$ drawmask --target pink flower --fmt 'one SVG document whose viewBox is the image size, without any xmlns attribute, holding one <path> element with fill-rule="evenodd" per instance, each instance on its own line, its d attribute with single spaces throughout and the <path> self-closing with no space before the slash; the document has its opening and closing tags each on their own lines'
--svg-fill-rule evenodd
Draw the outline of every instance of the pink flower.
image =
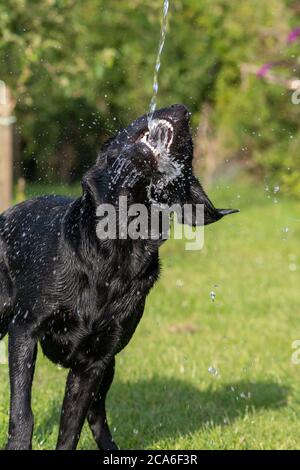
<svg viewBox="0 0 300 470">
<path fill-rule="evenodd" d="M 298 27 L 292 31 L 289 35 L 287 39 L 287 42 L 290 43 L 295 42 L 300 35 L 300 27 Z"/>
<path fill-rule="evenodd" d="M 275 62 L 270 62 L 265 64 L 259 69 L 258 73 L 257 71 L 257 76 L 261 78 L 264 78 L 269 70 L 273 67 L 274 63 Z"/>
</svg>

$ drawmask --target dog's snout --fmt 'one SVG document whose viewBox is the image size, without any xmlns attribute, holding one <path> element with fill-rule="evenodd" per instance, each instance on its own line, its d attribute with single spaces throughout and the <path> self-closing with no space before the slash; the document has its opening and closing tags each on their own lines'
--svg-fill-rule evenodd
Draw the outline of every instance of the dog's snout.
<svg viewBox="0 0 300 470">
<path fill-rule="evenodd" d="M 174 104 L 170 106 L 156 111 L 153 117 L 156 119 L 165 119 L 170 121 L 174 123 L 179 123 L 183 121 L 188 121 L 191 115 L 191 114 L 186 106 L 181 104 Z"/>
<path fill-rule="evenodd" d="M 172 112 L 174 113 L 177 119 L 189 119 L 191 115 L 190 111 L 188 109 L 185 105 L 179 104 L 173 104 L 171 107 Z"/>
</svg>

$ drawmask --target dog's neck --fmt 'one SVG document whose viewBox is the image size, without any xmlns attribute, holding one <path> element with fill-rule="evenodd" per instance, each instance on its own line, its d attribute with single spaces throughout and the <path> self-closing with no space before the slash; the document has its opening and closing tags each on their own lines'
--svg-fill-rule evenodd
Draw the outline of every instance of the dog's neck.
<svg viewBox="0 0 300 470">
<path fill-rule="evenodd" d="M 135 181 L 135 186 L 131 186 L 133 171 L 128 165 L 127 169 L 131 171 L 120 172 L 117 179 L 115 173 L 112 169 L 103 171 L 96 166 L 87 172 L 82 181 L 83 193 L 81 197 L 74 201 L 69 210 L 65 218 L 64 237 L 68 244 L 76 248 L 81 254 L 82 260 L 89 259 L 94 259 L 96 264 L 99 257 L 106 253 L 106 256 L 110 256 L 119 257 L 120 264 L 128 263 L 128 271 L 130 271 L 130 275 L 135 275 L 146 269 L 151 262 L 158 257 L 158 249 L 162 242 L 161 240 L 145 239 L 132 240 L 131 238 L 123 239 L 117 238 L 113 240 L 100 240 L 97 235 L 97 225 L 98 221 L 97 210 L 101 204 L 113 204 L 118 210 L 119 196 L 128 196 L 129 203 L 134 202 L 134 198 L 136 191 L 140 191 L 138 180 Z M 69 221 L 73 220 L 72 225 Z M 118 226 L 118 217 L 116 220 Z M 117 225 L 117 234 L 119 228 Z"/>
</svg>

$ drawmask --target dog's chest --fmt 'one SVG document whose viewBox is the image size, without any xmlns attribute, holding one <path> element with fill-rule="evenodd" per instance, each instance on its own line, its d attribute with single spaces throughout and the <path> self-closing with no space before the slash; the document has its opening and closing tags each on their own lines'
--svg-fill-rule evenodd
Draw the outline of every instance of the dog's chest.
<svg viewBox="0 0 300 470">
<path fill-rule="evenodd" d="M 106 304 L 97 311 L 96 302 L 93 315 L 87 315 L 87 312 L 83 312 L 75 309 L 74 312 L 68 312 L 63 308 L 57 311 L 50 319 L 45 332 L 42 337 L 41 342 L 44 352 L 52 361 L 67 367 L 85 366 L 120 350 L 126 336 L 131 335 L 137 322 L 137 304 L 133 305 L 131 309 L 127 308 L 120 309 L 121 302 L 126 303 L 126 298 L 122 297 L 116 298 L 112 309 Z"/>
<path fill-rule="evenodd" d="M 50 318 L 41 342 L 44 352 L 52 361 L 71 368 L 77 367 L 85 368 L 98 361 L 114 355 L 124 348 L 131 338 L 140 320 L 143 313 L 146 296 L 153 285 L 158 275 L 158 264 L 155 269 L 151 268 L 135 279 L 127 279 L 123 276 L 117 275 L 97 283 L 81 283 L 77 285 L 76 293 L 68 303 L 62 303 L 60 307 Z"/>
</svg>

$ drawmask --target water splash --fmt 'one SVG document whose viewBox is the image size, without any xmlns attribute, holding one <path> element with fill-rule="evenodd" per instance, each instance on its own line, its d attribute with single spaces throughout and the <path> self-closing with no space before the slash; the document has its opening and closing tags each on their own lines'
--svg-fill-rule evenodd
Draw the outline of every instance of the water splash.
<svg viewBox="0 0 300 470">
<path fill-rule="evenodd" d="M 157 96 L 159 87 L 158 78 L 161 65 L 161 56 L 164 46 L 166 37 L 167 27 L 167 20 L 169 8 L 169 0 L 164 0 L 163 7 L 163 17 L 159 44 L 157 56 L 156 60 L 154 76 L 153 85 L 153 93 L 150 104 L 150 110 L 148 118 L 148 124 L 151 129 L 151 122 L 153 118 L 153 115 L 156 109 L 157 103 Z"/>
</svg>

